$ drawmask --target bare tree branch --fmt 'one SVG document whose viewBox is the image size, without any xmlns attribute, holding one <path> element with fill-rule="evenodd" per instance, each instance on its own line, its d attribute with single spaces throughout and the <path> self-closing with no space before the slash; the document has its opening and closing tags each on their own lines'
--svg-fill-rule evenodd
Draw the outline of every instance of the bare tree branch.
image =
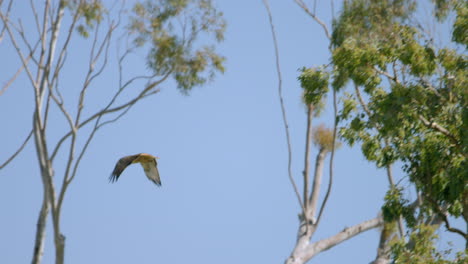
<svg viewBox="0 0 468 264">
<path fill-rule="evenodd" d="M 24 55 L 22 51 L 20 49 L 19 45 L 16 40 L 10 27 L 8 24 L 8 18 L 6 17 L 1 13 L 0 12 L 0 17 L 2 20 L 4 24 L 10 39 L 17 53 L 21 60 L 23 68 L 26 70 L 27 74 L 32 85 L 37 91 L 38 87 L 36 83 L 34 78 L 27 65 L 28 65 L 27 60 Z"/>
<path fill-rule="evenodd" d="M 0 91 L 0 97 L 16 79 L 20 74 L 24 68 L 24 66 L 21 66 L 11 78 L 5 83 Z M 28 56 L 26 60 L 26 63 L 28 63 L 31 56 Z"/>
<path fill-rule="evenodd" d="M 37 82 L 42 88 L 44 91 L 44 83 L 42 79 L 41 81 L 41 76 L 47 75 L 47 70 L 44 66 L 44 61 L 46 60 L 47 50 L 46 43 L 47 45 L 47 35 L 48 21 L 50 1 L 48 0 L 45 3 L 43 12 L 44 12 L 42 20 L 42 28 L 37 32 L 40 36 L 41 44 L 40 54 L 38 62 L 39 66 L 37 72 Z M 36 104 L 40 106 L 41 102 L 42 93 L 39 86 L 36 89 Z M 49 53 L 51 52 L 53 51 L 49 51 Z"/>
<path fill-rule="evenodd" d="M 309 202 L 308 199 L 309 195 L 310 163 L 310 155 L 312 139 L 312 121 L 314 109 L 313 105 L 309 104 L 307 107 L 307 118 L 306 139 L 304 161 L 304 172 L 303 170 L 304 184 L 303 203 L 306 210 L 307 210 L 309 206 Z M 304 215 L 306 222 L 308 222 L 309 216 L 307 211 L 304 211 Z"/>
<path fill-rule="evenodd" d="M 318 154 L 317 153 L 315 168 L 314 178 L 313 185 L 309 200 L 310 208 L 309 206 L 310 219 L 314 219 L 312 218 L 315 217 L 317 209 L 318 199 L 319 201 L 319 195 L 322 183 L 322 178 L 323 172 L 324 162 L 326 155 L 327 152 L 325 148 L 321 147 Z M 317 224 L 315 220 L 313 224 Z"/>
<path fill-rule="evenodd" d="M 455 136 L 452 134 L 446 129 L 437 123 L 433 121 L 429 121 L 421 115 L 419 115 L 418 118 L 426 127 L 433 129 L 443 134 L 449 138 L 454 144 L 458 145 L 460 144 Z"/>
<path fill-rule="evenodd" d="M 30 132 L 19 148 L 16 150 L 14 154 L 7 159 L 4 163 L 0 165 L 0 169 L 2 169 L 10 163 L 24 148 L 31 137 L 33 133 L 33 130 L 30 131 Z"/>
<path fill-rule="evenodd" d="M 361 106 L 366 113 L 368 117 L 371 117 L 372 115 L 370 111 L 367 106 L 367 105 L 364 101 L 361 95 L 359 88 L 355 83 L 354 85 L 355 91 L 359 102 Z"/>
<path fill-rule="evenodd" d="M 315 11 L 315 6 L 314 8 L 314 12 L 311 12 L 305 3 L 301 0 L 294 0 L 298 6 L 302 8 L 306 13 L 320 25 L 324 31 L 324 32 L 326 36 L 329 40 L 331 39 L 331 35 L 329 30 L 326 24 L 321 19 L 316 16 Z M 331 46 L 331 41 L 330 44 Z"/>
<path fill-rule="evenodd" d="M 10 0 L 8 4 L 5 16 L 6 17 L 8 18 L 9 17 L 9 13 L 10 13 L 13 1 L 14 0 Z M 0 43 L 1 43 L 4 37 L 4 32 L 5 34 L 6 27 L 5 22 L 1 30 L 0 31 Z M 0 8 L 3 3 L 3 0 L 1 0 L 0 3 Z M 1 11 L 0 9 L 0 12 L 1 13 L 4 13 L 2 12 Z"/>
<path fill-rule="evenodd" d="M 102 116 L 98 117 L 95 125 L 83 148 L 78 156 L 78 158 L 75 162 L 75 153 L 77 134 L 77 127 L 79 124 L 80 116 L 84 107 L 85 95 L 86 91 L 94 79 L 101 74 L 107 63 L 109 47 L 112 33 L 115 28 L 114 26 L 110 25 L 109 29 L 104 39 L 99 46 L 98 52 L 94 55 L 96 47 L 99 33 L 99 25 L 95 32 L 93 43 L 91 48 L 87 74 L 78 100 L 78 108 L 74 123 L 71 129 L 72 135 L 69 156 L 61 189 L 58 200 L 57 207 L 59 211 L 61 210 L 64 198 L 69 185 L 73 180 L 81 160 L 87 148 L 95 134 L 97 127 Z M 95 64 L 104 50 L 104 62 L 95 74 Z"/>
<path fill-rule="evenodd" d="M 30 4 L 31 8 L 34 18 L 36 26 L 36 29 L 39 34 L 41 32 L 40 28 L 41 28 L 39 20 L 39 18 L 37 10 L 34 4 L 34 0 L 30 0 Z"/>
<path fill-rule="evenodd" d="M 122 104 L 113 108 L 110 108 L 115 101 L 118 96 L 125 88 L 136 80 L 141 79 L 148 79 L 152 77 L 148 76 L 138 76 L 131 79 L 122 87 L 119 90 L 113 97 L 109 103 L 105 108 L 98 112 L 92 115 L 80 123 L 76 128 L 79 129 L 86 125 L 97 118 L 102 115 L 108 114 L 120 111 L 120 110 L 125 109 L 134 104 L 141 99 L 159 92 L 159 90 L 155 91 L 151 91 L 151 89 L 164 81 L 169 77 L 172 72 L 173 71 L 169 72 L 159 80 L 153 82 L 149 85 L 142 91 L 136 96 L 125 103 Z M 61 138 L 56 145 L 53 151 L 51 156 L 51 160 L 53 160 L 58 152 L 58 151 L 65 140 L 72 135 L 72 131 L 70 131 Z"/>
<path fill-rule="evenodd" d="M 296 184 L 292 174 L 292 151 L 290 137 L 289 132 L 289 128 L 286 115 L 282 93 L 282 82 L 281 71 L 280 67 L 278 46 L 276 36 L 276 32 L 274 27 L 273 20 L 271 12 L 269 5 L 268 0 L 263 0 L 264 5 L 267 11 L 271 29 L 274 46 L 276 62 L 276 66 L 278 79 L 278 92 L 282 114 L 284 127 L 285 127 L 286 138 L 288 150 L 288 175 L 302 210 L 305 214 L 305 207 L 302 201 L 299 190 Z"/>
<path fill-rule="evenodd" d="M 336 91 L 337 90 L 333 89 L 333 100 L 334 118 L 333 137 L 331 153 L 330 157 L 329 170 L 329 181 L 326 193 L 318 214 L 316 222 L 316 225 L 318 225 L 322 216 L 325 207 L 332 189 L 333 183 L 333 167 L 334 157 L 336 145 L 336 140 L 337 130 L 338 120 Z"/>
<path fill-rule="evenodd" d="M 314 250 L 315 254 L 329 249 L 336 245 L 357 235 L 368 230 L 381 226 L 384 222 L 382 216 L 379 216 L 373 219 L 368 220 L 354 226 L 343 229 L 342 231 L 333 236 L 323 240 L 310 244 L 308 248 Z"/>
<path fill-rule="evenodd" d="M 447 230 L 448 231 L 462 236 L 468 244 L 468 234 L 464 232 L 457 228 L 452 227 L 448 219 L 447 214 L 447 209 L 445 208 L 441 208 L 432 198 L 425 195 L 425 197 L 433 206 L 433 207 L 437 213 L 437 215 L 444 223 Z"/>
<path fill-rule="evenodd" d="M 56 66 L 52 75 L 52 79 L 50 81 L 50 86 L 54 86 L 54 83 L 57 81 L 58 75 L 62 67 L 62 66 L 65 62 L 66 57 L 66 53 L 68 49 L 68 46 L 72 38 L 73 33 L 75 29 L 76 24 L 79 18 L 79 12 L 75 12 L 74 16 L 73 16 L 71 24 L 68 29 L 68 32 L 65 39 L 64 43 L 60 49 L 60 53 L 57 60 Z M 57 90 L 58 92 L 58 86 L 56 86 Z"/>
<path fill-rule="evenodd" d="M 383 218 L 380 214 L 379 216 L 373 219 L 365 221 L 361 223 L 354 226 L 343 229 L 342 231 L 330 237 L 313 243 L 307 244 L 302 245 L 300 250 L 295 251 L 288 259 L 285 264 L 302 264 L 307 262 L 313 257 L 319 253 L 327 250 L 357 235 L 364 232 L 369 230 L 380 226 L 384 223 Z"/>
<path fill-rule="evenodd" d="M 100 123 L 100 121 L 103 116 L 103 115 L 99 116 L 96 121 L 95 125 L 88 138 L 81 152 L 80 153 L 78 158 L 73 169 L 72 175 L 66 184 L 69 185 L 74 178 L 76 174 L 79 164 L 87 149 L 95 134 L 99 129 L 105 125 L 115 122 L 121 118 L 123 116 L 131 109 L 134 104 L 133 104 L 129 106 L 116 117 L 110 120 Z M 149 94 L 155 94 L 159 92 L 159 90 L 155 90 Z"/>
<path fill-rule="evenodd" d="M 88 107 L 87 93 L 108 66 L 113 34 L 120 22 L 126 6 L 123 0 L 121 5 L 114 3 L 110 9 L 98 7 L 96 17 L 88 18 L 86 9 L 89 2 L 79 1 L 70 7 L 65 1 L 44 0 L 40 5 L 36 1 L 30 0 L 31 12 L 35 23 L 24 29 L 20 18 L 16 24 L 12 22 L 8 13 L 2 4 L 7 1 L 0 0 L 0 28 L 0 42 L 6 32 L 21 62 L 21 67 L 0 92 L 5 91 L 21 72 L 25 71 L 34 91 L 33 129 L 22 145 L 0 168 L 6 165 L 20 153 L 28 141 L 33 135 L 44 193 L 43 202 L 37 221 L 36 236 L 32 260 L 34 264 L 41 263 L 44 247 L 44 240 L 48 214 L 52 214 L 52 224 L 54 239 L 56 264 L 64 264 L 65 237 L 61 234 L 61 211 L 67 189 L 76 176 L 81 161 L 99 129 L 120 119 L 138 102 L 160 91 L 158 86 L 169 78 L 182 62 L 178 61 L 173 66 L 170 61 L 162 73 L 157 69 L 148 75 L 132 76 L 128 79 L 123 78 L 123 63 L 136 46 L 128 49 L 118 60 L 119 85 L 107 102 L 83 120 L 84 108 Z M 77 111 L 69 107 L 61 93 L 62 71 L 66 63 L 68 53 L 80 19 L 93 31 L 94 39 L 90 39 L 90 51 L 86 74 L 77 101 Z M 217 33 L 221 39 L 221 25 L 216 29 L 210 25 L 197 24 L 198 18 L 207 23 L 223 22 L 222 18 L 210 18 L 198 11 L 193 13 L 190 21 L 193 27 L 183 49 L 189 53 L 200 54 L 193 50 L 191 45 L 196 39 L 198 33 Z M 48 144 L 49 136 L 48 119 L 52 115 L 52 110 L 61 112 L 69 126 L 68 130 L 52 147 L 50 156 Z M 60 180 L 54 178 L 53 160 L 63 145 L 66 145 L 65 170 Z M 197 78 L 203 74 L 205 70 L 220 70 L 220 66 L 214 62 L 206 68 L 193 66 Z M 129 98 L 122 98 L 127 88 L 140 82 L 145 83 Z M 79 129 L 89 124 L 93 123 L 89 134 L 82 135 Z M 102 16 L 107 16 L 106 32 L 103 32 Z M 65 11 L 70 8 L 71 14 L 69 19 L 64 19 Z M 114 15 L 118 13 L 117 23 L 111 19 L 110 11 Z M 62 181 L 60 188 L 56 188 L 55 181 Z M 170 14 L 171 19 L 177 18 L 178 14 Z M 189 88 L 197 83 L 189 81 Z M 120 6 L 119 10 L 111 10 L 116 6 Z M 206 10 L 214 8 L 207 5 Z M 179 35 L 178 31 L 169 33 Z M 205 50 L 208 55 L 219 56 L 216 54 L 210 54 Z M 84 144 L 79 141 L 83 136 Z M 10 0 L 10 6 L 14 2 Z"/>
</svg>

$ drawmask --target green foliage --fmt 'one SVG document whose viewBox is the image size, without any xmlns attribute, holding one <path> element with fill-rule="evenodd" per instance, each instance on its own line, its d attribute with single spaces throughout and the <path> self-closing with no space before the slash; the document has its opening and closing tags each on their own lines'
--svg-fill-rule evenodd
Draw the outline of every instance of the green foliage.
<svg viewBox="0 0 468 264">
<path fill-rule="evenodd" d="M 385 203 L 382 208 L 383 216 L 385 221 L 390 223 L 394 222 L 398 220 L 400 216 L 403 216 L 407 223 L 409 227 L 414 227 L 416 223 L 416 220 L 414 216 L 414 208 L 410 205 L 408 200 L 403 197 L 403 188 L 394 187 L 389 189 L 385 197 Z"/>
<path fill-rule="evenodd" d="M 448 14 L 451 10 L 455 3 L 459 1 L 455 0 L 432 0 L 433 3 L 434 1 L 435 9 L 435 14 L 436 18 L 440 21 L 442 21 L 446 18 Z"/>
<path fill-rule="evenodd" d="M 409 246 L 402 240 L 393 241 L 391 244 L 392 252 L 394 263 L 426 264 L 460 264 L 467 263 L 468 259 L 466 253 L 459 252 L 453 260 L 447 260 L 451 250 L 440 252 L 435 248 L 434 242 L 438 237 L 435 233 L 434 227 L 426 225 L 418 225 L 410 235 L 411 246 Z"/>
<path fill-rule="evenodd" d="M 468 48 L 468 2 L 465 1 L 464 4 L 462 2 L 456 9 L 457 15 L 456 20 L 454 24 L 452 39 L 453 41 L 463 45 L 467 48 Z"/>
<path fill-rule="evenodd" d="M 216 42 L 222 41 L 225 28 L 225 23 L 222 17 L 222 13 L 216 10 L 210 0 L 169 0 L 151 1 L 147 0 L 142 3 L 136 3 L 133 8 L 133 14 L 128 28 L 136 47 L 142 47 L 148 44 L 150 50 L 147 57 L 148 67 L 157 75 L 163 76 L 169 74 L 173 76 L 179 88 L 183 91 L 188 91 L 195 86 L 201 85 L 212 79 L 216 72 L 224 72 L 224 58 L 216 53 L 213 46 L 200 44 L 199 40 L 203 35 L 212 36 Z"/>
<path fill-rule="evenodd" d="M 85 38 L 89 37 L 89 31 L 93 30 L 95 25 L 100 23 L 106 10 L 102 2 L 103 1 L 90 0 L 85 1 L 61 1 L 61 5 L 63 5 L 69 9 L 74 16 L 76 15 L 80 20 L 80 21 L 84 20 L 83 22 L 77 25 L 76 29 L 81 36 Z"/>
<path fill-rule="evenodd" d="M 313 68 L 306 68 L 304 67 L 300 69 L 301 73 L 298 79 L 303 90 L 303 98 L 304 102 L 308 105 L 319 105 L 328 91 L 329 74 L 323 67 Z"/>
<path fill-rule="evenodd" d="M 211 0 L 161 0 L 155 1 L 148 0 L 134 3 L 127 32 L 133 37 L 133 42 L 136 48 L 148 47 L 149 51 L 147 57 L 147 65 L 153 71 L 155 76 L 162 76 L 171 75 L 175 80 L 178 86 L 185 93 L 195 86 L 201 85 L 211 80 L 217 72 L 224 72 L 224 64 L 225 58 L 215 52 L 214 46 L 200 43 L 201 38 L 218 42 L 222 41 L 224 36 L 225 24 L 222 13 L 216 10 Z M 103 1 L 91 0 L 84 1 L 61 1 L 61 5 L 65 6 L 80 22 L 75 28 L 81 36 L 87 38 L 96 25 L 100 23 L 106 11 L 103 5 Z"/>
<path fill-rule="evenodd" d="M 450 14 L 455 16 L 452 33 L 452 45 L 440 48 L 433 46 L 431 37 L 408 17 L 416 15 L 416 1 L 406 0 L 395 1 L 385 0 L 354 0 L 346 2 L 339 16 L 333 23 L 333 60 L 334 68 L 332 85 L 337 89 L 344 89 L 346 84 L 352 81 L 364 95 L 346 95 L 339 115 L 341 137 L 349 144 L 360 143 L 363 155 L 381 168 L 400 160 L 409 180 L 422 196 L 422 205 L 415 211 L 403 195 L 405 188 L 393 188 L 387 193 L 383 209 L 385 221 L 394 221 L 402 215 L 409 227 L 414 227 L 420 237 L 426 239 L 420 243 L 429 243 L 433 238 L 426 229 L 417 230 L 416 225 L 432 218 L 442 207 L 453 217 L 462 217 L 468 223 L 468 88 L 467 56 L 454 47 L 460 44 L 466 47 L 468 32 L 468 1 L 435 0 L 435 21 L 441 21 Z M 428 251 L 415 253 L 415 258 L 403 247 L 395 246 L 394 252 L 395 263 L 446 263 L 429 246 Z M 366 98 L 364 106 L 358 98 Z"/>
<path fill-rule="evenodd" d="M 416 1 L 394 0 L 376 0 L 372 1 L 364 0 L 355 0 L 353 1 L 345 1 L 339 19 L 333 21 L 332 44 L 337 47 L 342 45 L 349 35 L 357 38 L 355 39 L 368 40 L 379 38 L 384 41 L 386 35 L 388 38 L 392 26 L 392 22 L 396 19 L 403 20 L 407 19 L 415 9 Z"/>
</svg>

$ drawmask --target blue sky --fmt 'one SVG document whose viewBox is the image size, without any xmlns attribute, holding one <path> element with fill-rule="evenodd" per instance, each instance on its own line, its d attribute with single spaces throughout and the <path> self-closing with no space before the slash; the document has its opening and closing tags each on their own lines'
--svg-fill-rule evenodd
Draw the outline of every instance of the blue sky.
<svg viewBox="0 0 468 264">
<path fill-rule="evenodd" d="M 218 8 L 224 12 L 228 25 L 224 41 L 218 49 L 227 59 L 226 72 L 207 85 L 195 88 L 188 96 L 181 94 L 171 82 L 164 84 L 160 93 L 139 103 L 121 120 L 100 130 L 89 149 L 67 194 L 62 215 L 62 230 L 66 238 L 66 263 L 281 263 L 290 253 L 296 237 L 299 207 L 287 177 L 287 152 L 277 92 L 277 80 L 272 39 L 266 12 L 261 1 L 218 1 Z M 306 119 L 305 109 L 300 100 L 300 88 L 296 79 L 300 68 L 328 63 L 327 41 L 321 29 L 291 1 L 270 1 L 279 40 L 285 102 L 291 130 L 293 153 L 293 171 L 299 181 L 302 170 Z M 19 157 L 0 172 L 0 263 L 28 263 L 31 259 L 36 221 L 42 198 L 42 186 L 32 140 Z M 366 161 L 358 148 L 343 146 L 335 155 L 335 182 L 330 200 L 314 240 L 328 237 L 345 228 L 376 216 L 382 203 L 387 185 L 385 173 Z M 30 130 L 33 105 L 32 89 L 24 74 L 0 98 L 0 119 L 2 123 L 0 161 L 4 161 L 21 143 Z M 379 234 L 377 230 L 370 230 L 318 256 L 310 263 L 368 263 L 375 257 Z M 158 188 L 146 179 L 140 166 L 130 166 L 116 184 L 108 184 L 108 177 L 118 159 L 122 156 L 144 152 L 158 156 L 162 187 Z M 85 58 L 80 47 L 84 42 L 76 37 L 62 83 L 66 94 L 72 97 L 78 93 L 77 83 L 82 80 Z M 86 113 L 91 113 L 108 100 L 109 93 L 115 89 L 117 75 L 109 71 L 91 88 Z M 19 65 L 8 39 L 4 39 L 0 47 L 0 76 L 2 84 L 14 73 Z M 50 142 L 54 142 L 65 130 L 63 116 L 52 115 Z M 52 263 L 55 257 L 50 220 L 43 263 Z M 129 72 L 145 71 L 144 56 L 137 56 L 127 66 Z M 15 3 L 14 12 L 27 24 L 31 17 L 26 5 Z M 315 125 L 322 123 L 332 125 L 332 110 L 329 104 L 322 117 L 313 121 Z M 320 1 L 317 12 L 328 23 L 331 13 L 326 1 Z M 58 180 L 63 172 L 63 160 L 59 158 L 56 165 Z"/>
</svg>

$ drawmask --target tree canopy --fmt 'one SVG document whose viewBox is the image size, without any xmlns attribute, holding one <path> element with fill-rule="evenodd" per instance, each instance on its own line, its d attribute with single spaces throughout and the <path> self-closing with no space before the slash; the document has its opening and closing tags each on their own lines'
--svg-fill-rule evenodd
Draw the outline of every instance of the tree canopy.
<svg viewBox="0 0 468 264">
<path fill-rule="evenodd" d="M 337 90 L 343 90 L 350 80 L 354 86 L 354 92 L 345 96 L 339 118 L 342 138 L 351 145 L 359 143 L 366 158 L 380 167 L 387 167 L 400 161 L 409 180 L 416 189 L 418 198 L 416 202 L 410 202 L 408 187 L 397 184 L 388 192 L 383 210 L 385 221 L 394 221 L 403 216 L 409 228 L 420 234 L 427 234 L 429 229 L 420 225 L 434 223 L 434 218 L 443 223 L 448 230 L 462 236 L 468 242 L 466 231 L 451 226 L 451 219 L 460 217 L 468 224 L 468 101 L 468 59 L 466 55 L 468 28 L 468 1 L 434 1 L 433 23 L 451 28 L 450 40 L 441 46 L 432 32 L 418 22 L 418 2 L 409 0 L 381 0 L 375 1 L 355 0 L 345 2 L 339 16 L 333 23 L 332 43 L 333 47 L 332 59 L 334 68 L 332 86 Z M 400 260 L 402 251 L 397 247 L 395 258 Z M 432 240 L 431 234 L 423 236 L 428 240 Z M 411 263 L 427 263 L 423 260 Z"/>
</svg>

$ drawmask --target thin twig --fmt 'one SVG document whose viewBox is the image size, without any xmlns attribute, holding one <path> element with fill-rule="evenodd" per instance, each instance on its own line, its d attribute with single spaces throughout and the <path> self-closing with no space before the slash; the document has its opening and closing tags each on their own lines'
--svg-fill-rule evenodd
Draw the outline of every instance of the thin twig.
<svg viewBox="0 0 468 264">
<path fill-rule="evenodd" d="M 24 67 L 22 64 L 21 66 L 17 71 L 6 83 L 2 88 L 0 91 L 0 97 L 16 79 L 20 74 L 24 68 Z M 28 56 L 26 59 L 26 64 L 28 63 L 31 57 L 32 56 Z"/>
<path fill-rule="evenodd" d="M 6 26 L 5 23 L 0 32 L 0 43 L 1 43 L 4 37 L 4 35 L 6 28 Z M 5 17 L 6 16 L 8 19 L 10 11 L 12 6 L 13 0 L 10 0 L 9 4 L 8 4 L 6 13 Z M 0 7 L 2 3 L 3 5 L 3 1 L 0 2 Z"/>
<path fill-rule="evenodd" d="M 428 196 L 426 195 L 425 194 L 425 198 L 431 202 L 433 206 L 436 210 L 439 217 L 441 217 L 441 218 L 444 223 L 447 230 L 447 231 L 459 234 L 460 235 L 466 240 L 464 241 L 468 241 L 468 234 L 464 232 L 457 228 L 455 228 L 451 226 L 446 213 L 439 205 L 438 203 Z"/>
<path fill-rule="evenodd" d="M 173 71 L 167 72 L 167 74 L 157 81 L 154 82 L 149 85 L 135 97 L 127 102 L 113 108 L 110 108 L 115 101 L 117 97 L 123 90 L 122 86 L 111 100 L 111 101 L 105 108 L 98 112 L 92 115 L 88 118 L 80 123 L 76 128 L 79 129 L 97 118 L 102 115 L 116 112 L 126 108 L 130 105 L 134 104 L 137 101 L 141 99 L 146 97 L 147 95 L 154 94 L 149 91 L 151 89 L 167 79 Z M 72 131 L 70 131 L 66 134 L 59 140 L 54 149 L 51 156 L 51 160 L 53 160 L 58 152 L 62 144 L 66 139 L 72 135 Z M 147 78 L 151 78 L 146 76 L 139 76 L 133 78 L 125 84 L 128 85 L 138 79 Z"/>
<path fill-rule="evenodd" d="M 40 28 L 40 24 L 38 15 L 37 10 L 34 4 L 34 0 L 30 0 L 30 4 L 31 8 L 34 18 L 37 32 L 39 33 L 41 32 Z"/>
<path fill-rule="evenodd" d="M 299 7 L 300 7 L 320 25 L 324 31 L 324 32 L 326 36 L 329 40 L 331 39 L 331 35 L 329 30 L 326 24 L 321 19 L 316 16 L 314 12 L 311 12 L 305 3 L 301 0 L 294 0 Z M 331 41 L 330 44 L 331 46 Z"/>
<path fill-rule="evenodd" d="M 21 60 L 22 64 L 33 87 L 36 89 L 38 88 L 34 78 L 31 72 L 27 66 L 27 60 L 22 52 L 18 43 L 16 40 L 10 27 L 8 24 L 8 18 L 6 17 L 1 13 L 0 12 L 0 17 L 2 20 L 4 24 L 11 41 L 17 53 Z"/>
<path fill-rule="evenodd" d="M 100 118 L 101 120 L 102 115 L 97 119 L 95 125 L 86 142 L 75 163 L 72 174 L 70 178 L 67 182 L 67 185 L 71 183 L 75 176 L 77 171 L 77 169 L 90 143 L 98 130 L 105 125 L 115 122 L 118 120 L 128 112 L 134 105 L 135 104 L 133 104 L 129 106 L 116 117 L 110 120 L 100 123 Z M 151 93 L 152 94 L 159 92 L 159 90 L 158 90 Z"/>
<path fill-rule="evenodd" d="M 288 151 L 288 175 L 296 195 L 299 203 L 305 215 L 305 208 L 301 198 L 299 190 L 296 184 L 292 174 L 292 152 L 291 143 L 288 124 L 287 119 L 282 93 L 282 79 L 279 58 L 278 44 L 277 43 L 276 34 L 270 9 L 269 5 L 268 0 L 263 0 L 264 5 L 267 11 L 270 24 L 274 46 L 276 62 L 276 66 L 278 79 L 278 94 L 282 113 L 284 128 L 285 126 L 286 140 Z"/>
<path fill-rule="evenodd" d="M 33 133 L 33 131 L 32 129 L 26 138 L 23 142 L 22 144 L 14 154 L 7 159 L 4 163 L 0 165 L 0 169 L 2 169 L 10 163 L 24 148 L 31 137 Z"/>
</svg>

